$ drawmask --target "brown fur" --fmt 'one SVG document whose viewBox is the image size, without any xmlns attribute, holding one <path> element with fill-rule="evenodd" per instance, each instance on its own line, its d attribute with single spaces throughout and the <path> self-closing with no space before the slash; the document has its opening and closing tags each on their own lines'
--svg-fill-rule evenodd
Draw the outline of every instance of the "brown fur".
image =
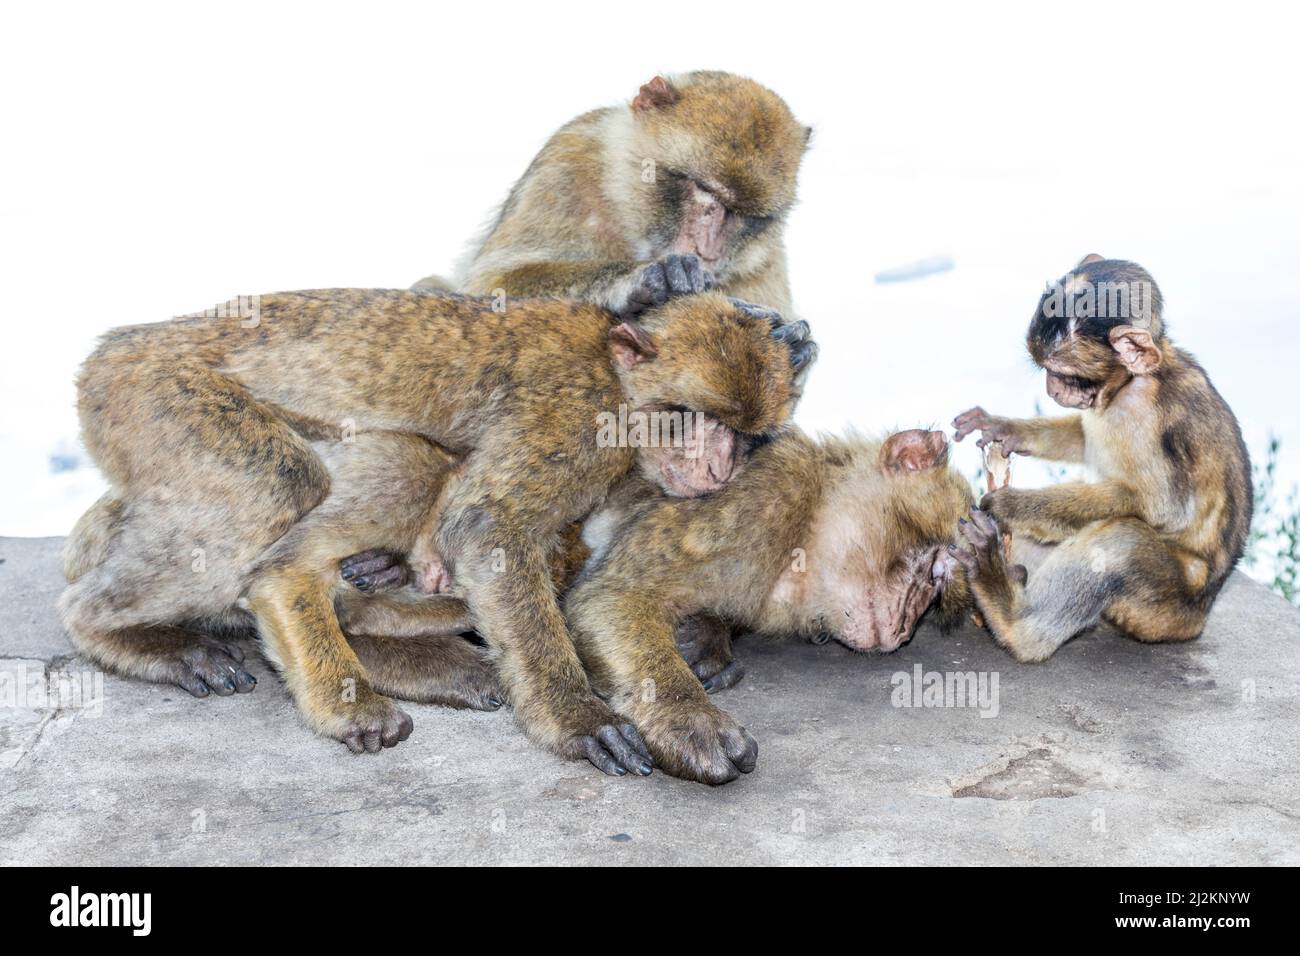
<svg viewBox="0 0 1300 956">
<path fill-rule="evenodd" d="M 399 599 L 350 608 L 355 593 L 340 594 L 336 563 L 341 555 L 374 547 L 409 550 L 428 526 L 466 596 L 473 621 L 491 648 L 508 697 L 530 736 L 558 752 L 579 757 L 613 717 L 589 689 L 554 597 L 551 567 L 569 526 L 592 509 L 637 460 L 635 448 L 597 448 L 597 413 L 679 406 L 704 411 L 738 432 L 766 433 L 788 419 L 794 394 L 791 348 L 771 334 L 770 322 L 711 295 L 678 300 L 650 315 L 639 329 L 613 328 L 608 312 L 586 305 L 525 299 L 499 314 L 484 300 L 393 291 L 325 290 L 262 296 L 259 323 L 250 329 L 235 319 L 187 319 L 111 331 L 82 369 L 78 396 L 85 440 L 113 488 L 68 542 L 69 587 L 61 601 L 65 624 L 78 647 L 109 667 L 154 680 L 180 680 L 180 627 L 238 620 L 240 607 L 251 613 L 292 692 L 314 728 L 369 750 L 401 740 L 411 723 L 381 692 L 428 698 L 442 684 L 403 672 L 406 651 L 388 663 L 378 684 L 362 663 L 384 631 L 442 638 L 466 625 L 466 616 L 445 598 Z M 470 666 L 474 694 L 491 696 L 471 653 L 451 643 L 425 649 L 447 676 Z M 165 652 L 140 652 L 137 641 L 166 626 Z M 338 616 L 364 641 L 347 644 Z M 307 436 L 334 432 L 334 441 L 315 445 Z M 196 548 L 203 555 L 203 573 L 190 569 Z M 337 440 L 339 429 L 356 431 L 353 442 Z M 416 622 L 398 626 L 414 602 Z M 464 457 L 458 465 L 433 442 Z"/>
<path fill-rule="evenodd" d="M 797 172 L 809 135 L 778 96 L 751 80 L 722 72 L 697 72 L 651 81 L 632 103 L 595 110 L 569 122 L 550 138 L 515 186 L 489 229 L 465 262 L 457 284 L 464 291 L 478 294 L 551 295 L 588 300 L 623 313 L 646 265 L 670 254 L 695 252 L 682 238 L 691 184 L 703 186 L 728 209 L 724 254 L 709 267 L 721 291 L 789 314 L 791 308 L 783 234 L 785 218 L 794 204 Z M 436 287 L 442 280 L 431 277 L 416 288 Z M 653 177 L 646 176 L 646 161 L 652 162 Z"/>
<path fill-rule="evenodd" d="M 755 452 L 743 473 L 723 490 L 707 498 L 671 501 L 627 487 L 587 524 L 597 552 L 564 605 L 579 649 L 596 685 L 609 693 L 611 706 L 634 721 L 660 766 L 675 775 L 717 784 L 752 769 L 757 747 L 742 727 L 712 703 L 676 648 L 674 626 L 691 615 L 709 611 L 771 636 L 829 634 L 857 648 L 891 650 L 910 637 L 918 619 L 941 589 L 946 616 L 957 617 L 967 602 L 963 581 L 954 577 L 942 546 L 954 539 L 954 522 L 974 500 L 968 483 L 946 464 L 946 443 L 939 432 L 924 438 L 919 471 L 901 466 L 895 454 L 901 441 L 917 442 L 918 432 L 902 433 L 885 443 L 855 438 L 817 441 L 792 431 Z"/>
<path fill-rule="evenodd" d="M 1145 307 L 1121 319 L 1108 315 L 1065 321 L 1047 314 L 1045 297 L 1031 325 L 1028 343 L 1034 360 L 1048 371 L 1049 390 L 1070 404 L 1087 405 L 1080 415 L 1053 419 L 1008 420 L 974 409 L 957 419 L 959 439 L 974 429 L 1020 453 L 1088 465 L 1100 479 L 1093 483 L 1068 483 L 1038 490 L 1007 488 L 990 493 L 981 506 L 989 515 L 966 527 L 976 550 L 966 554 L 977 602 L 996 638 L 1021 661 L 1044 660 L 1073 635 L 1104 620 L 1143 641 L 1187 640 L 1199 636 L 1213 601 L 1244 550 L 1253 505 L 1249 461 L 1235 417 L 1194 358 L 1172 344 L 1165 331 L 1160 292 L 1147 272 L 1132 263 L 1089 256 L 1061 283 L 1067 287 L 1114 282 L 1149 284 Z M 997 524 L 1055 546 L 1045 563 L 1030 575 L 1027 585 L 1008 577 L 1006 564 L 987 548 L 998 538 Z"/>
</svg>

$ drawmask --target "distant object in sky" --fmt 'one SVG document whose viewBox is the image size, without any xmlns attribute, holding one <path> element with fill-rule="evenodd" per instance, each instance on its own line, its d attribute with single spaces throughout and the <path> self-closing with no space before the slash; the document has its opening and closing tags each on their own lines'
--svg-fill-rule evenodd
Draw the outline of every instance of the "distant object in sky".
<svg viewBox="0 0 1300 956">
<path fill-rule="evenodd" d="M 906 281 L 921 278 L 934 274 L 948 271 L 954 269 L 954 260 L 948 256 L 932 256 L 900 266 L 875 273 L 876 284 Z"/>
<path fill-rule="evenodd" d="M 86 462 L 78 445 L 63 439 L 49 456 L 49 469 L 51 474 L 58 474 L 74 471 L 80 468 Z"/>
</svg>

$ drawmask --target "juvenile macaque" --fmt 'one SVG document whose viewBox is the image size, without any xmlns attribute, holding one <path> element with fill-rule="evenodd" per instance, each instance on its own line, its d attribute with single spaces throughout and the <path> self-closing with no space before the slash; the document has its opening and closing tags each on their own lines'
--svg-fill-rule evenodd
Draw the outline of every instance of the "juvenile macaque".
<svg viewBox="0 0 1300 956">
<path fill-rule="evenodd" d="M 609 695 L 610 706 L 637 727 L 659 766 L 674 775 L 717 785 L 754 769 L 758 746 L 745 729 L 715 705 L 679 653 L 674 628 L 685 617 L 707 611 L 769 635 L 830 635 L 853 649 L 891 651 L 910 638 L 919 620 L 939 595 L 944 617 L 955 622 L 969 603 L 957 566 L 945 548 L 955 537 L 954 524 L 974 501 L 968 482 L 947 466 L 947 442 L 943 433 L 914 430 L 897 433 L 882 442 L 854 438 L 816 441 L 794 430 L 757 450 L 741 474 L 722 490 L 706 498 L 669 500 L 623 488 L 586 526 L 595 553 L 564 603 L 576 645 L 596 688 Z"/>
<path fill-rule="evenodd" d="M 1161 294 L 1150 274 L 1133 263 L 1090 255 L 1041 298 L 1028 333 L 1029 354 L 1046 373 L 1046 391 L 1058 404 L 1081 412 L 1069 417 L 1010 420 L 973 408 L 955 419 L 957 441 L 978 430 L 981 443 L 999 441 L 1004 451 L 1087 465 L 1100 479 L 1092 483 L 1066 483 L 1042 489 L 1003 488 L 991 491 L 961 528 L 970 549 L 954 547 L 951 553 L 966 566 L 977 605 L 995 638 L 1020 661 L 1043 661 L 1068 639 L 1103 620 L 1140 641 L 1184 641 L 1199 636 L 1211 605 L 1244 550 L 1253 504 L 1249 461 L 1235 417 L 1194 358 L 1171 343 L 1165 332 Z M 1004 528 L 1055 546 L 1041 567 L 1028 574 L 1007 562 L 1000 540 Z"/>
<path fill-rule="evenodd" d="M 322 290 L 260 297 L 260 320 L 193 318 L 111 331 L 85 364 L 78 383 L 84 442 L 113 486 L 70 537 L 66 559 L 70 585 L 60 601 L 64 622 L 78 649 L 118 672 L 200 688 L 239 668 L 225 648 L 206 644 L 195 626 L 228 623 L 243 609 L 253 616 L 270 655 L 313 728 L 367 750 L 393 745 L 410 733 L 410 718 L 377 688 L 339 623 L 361 637 L 399 633 L 444 634 L 472 623 L 488 644 L 506 695 L 529 736 L 562 755 L 588 758 L 611 774 L 651 769 L 639 738 L 592 694 L 553 593 L 552 564 L 566 529 L 592 509 L 643 455 L 661 464 L 649 470 L 669 493 L 698 493 L 719 487 L 720 474 L 678 469 L 674 450 L 599 446 L 596 414 L 681 408 L 702 412 L 723 426 L 707 435 L 766 434 L 787 420 L 793 400 L 793 380 L 813 350 L 763 312 L 713 294 L 678 300 L 633 323 L 614 324 L 605 310 L 584 304 L 523 300 L 498 313 L 490 301 L 393 291 Z M 465 595 L 470 617 L 448 621 L 420 597 L 412 614 L 405 597 L 338 611 L 337 555 L 377 547 L 410 547 L 413 531 L 354 533 L 356 490 L 348 488 L 330 505 L 331 468 L 310 441 L 340 433 L 399 432 L 430 444 L 430 469 L 439 479 L 433 547 Z M 369 477 L 381 495 L 385 481 L 426 480 L 379 469 Z M 412 508 L 388 520 L 418 523 L 429 509 Z M 432 442 L 458 456 L 453 475 Z"/>
<path fill-rule="evenodd" d="M 712 287 L 787 314 L 792 310 L 783 237 L 785 219 L 795 201 L 797 172 L 812 131 L 797 122 L 782 99 L 754 81 L 726 73 L 702 71 L 669 77 L 657 76 L 642 87 L 631 103 L 594 110 L 571 121 L 552 136 L 511 191 L 497 217 L 464 264 L 456 285 L 467 293 L 511 296 L 551 295 L 587 300 L 622 314 L 637 313 L 677 295 L 698 293 Z M 438 288 L 447 284 L 433 276 L 415 288 Z"/>
</svg>

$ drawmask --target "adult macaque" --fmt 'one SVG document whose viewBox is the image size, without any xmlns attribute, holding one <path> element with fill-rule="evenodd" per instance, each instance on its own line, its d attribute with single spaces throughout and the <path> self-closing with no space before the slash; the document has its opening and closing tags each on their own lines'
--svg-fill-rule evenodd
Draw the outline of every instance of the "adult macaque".
<svg viewBox="0 0 1300 956">
<path fill-rule="evenodd" d="M 966 566 L 977 605 L 997 641 L 1021 661 L 1044 661 L 1070 638 L 1104 620 L 1140 641 L 1185 641 L 1199 635 L 1216 596 L 1244 550 L 1253 504 L 1249 461 L 1235 416 L 1191 355 L 1173 345 L 1166 334 L 1161 293 L 1150 275 L 1134 263 L 1090 255 L 1041 298 L 1028 332 L 1029 353 L 1046 374 L 1047 394 L 1079 415 L 1013 421 L 973 408 L 955 419 L 957 441 L 978 430 L 981 442 L 1000 441 L 1004 451 L 1087 465 L 1100 479 L 1092 483 L 1066 483 L 1042 489 L 1003 488 L 990 492 L 962 528 L 970 549 L 953 547 L 952 554 Z M 1042 565 L 1029 574 L 1007 562 L 999 539 L 1004 528 L 1055 546 Z"/>
<path fill-rule="evenodd" d="M 410 732 L 410 718 L 374 687 L 340 627 L 335 608 L 337 573 L 320 552 L 282 541 L 331 494 L 330 471 L 309 439 L 385 430 L 413 435 L 464 457 L 439 493 L 434 548 L 463 589 L 474 624 L 492 650 L 503 688 L 528 735 L 569 758 L 586 756 L 607 772 L 650 771 L 639 740 L 590 690 L 553 592 L 551 560 L 565 531 L 637 465 L 637 448 L 597 446 L 597 414 L 682 408 L 703 412 L 735 433 L 765 434 L 787 421 L 793 401 L 795 376 L 812 355 L 811 342 L 790 342 L 792 325 L 775 331 L 769 314 L 713 294 L 679 300 L 647 315 L 643 323 L 613 323 L 608 312 L 587 304 L 523 300 L 498 313 L 490 301 L 395 291 L 324 290 L 262 296 L 259 320 L 194 318 L 110 331 L 84 366 L 78 384 L 84 442 L 113 486 L 69 538 L 66 564 L 70 583 L 60 602 L 65 625 L 78 649 L 121 673 L 182 684 L 209 677 L 192 662 L 204 643 L 194 627 L 250 614 L 306 717 L 317 730 L 345 741 L 392 746 Z M 716 489 L 719 476 L 670 468 L 675 456 L 648 449 L 664 467 L 650 469 L 669 494 Z M 349 538 L 349 550 L 389 544 Z"/>
<path fill-rule="evenodd" d="M 940 594 L 944 616 L 955 621 L 969 604 L 963 582 L 945 546 L 954 540 L 954 524 L 974 500 L 968 482 L 947 466 L 947 440 L 941 432 L 903 431 L 881 442 L 854 438 L 817 441 L 792 430 L 757 450 L 742 473 L 725 488 L 706 498 L 670 500 L 625 487 L 586 524 L 594 555 L 564 602 L 580 656 L 611 707 L 637 727 L 659 766 L 675 776 L 717 784 L 754 769 L 758 746 L 745 729 L 714 705 L 675 645 L 674 627 L 687 616 L 707 611 L 767 635 L 830 635 L 854 649 L 891 651 L 910 638 L 918 621 Z"/>
<path fill-rule="evenodd" d="M 812 130 L 798 123 L 780 97 L 748 78 L 717 72 L 701 71 L 651 79 L 629 103 L 593 110 L 571 121 L 552 136 L 508 195 L 497 217 L 466 260 L 455 285 L 467 293 L 511 296 L 552 295 L 589 301 L 621 314 L 637 313 L 677 295 L 698 293 L 712 287 L 784 313 L 792 311 L 784 244 L 784 222 L 795 201 L 797 172 Z M 448 284 L 432 276 L 415 286 L 438 288 Z"/>
</svg>

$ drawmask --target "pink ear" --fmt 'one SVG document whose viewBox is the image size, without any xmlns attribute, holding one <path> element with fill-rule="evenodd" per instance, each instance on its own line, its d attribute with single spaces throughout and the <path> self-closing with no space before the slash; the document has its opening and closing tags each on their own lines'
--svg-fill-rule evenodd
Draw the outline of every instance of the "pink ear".
<svg viewBox="0 0 1300 956">
<path fill-rule="evenodd" d="M 673 84 L 662 76 L 656 76 L 650 81 L 640 87 L 638 94 L 632 102 L 632 106 L 635 110 L 646 112 L 659 108 L 670 106 L 677 102 L 680 97 L 680 93 Z"/>
<path fill-rule="evenodd" d="M 1121 362 L 1133 375 L 1151 374 L 1161 365 L 1162 353 L 1154 341 L 1149 331 L 1129 326 L 1117 326 L 1109 331 L 1109 339 Z"/>
<path fill-rule="evenodd" d="M 938 464 L 942 456 L 937 453 L 930 440 L 930 433 L 919 429 L 913 429 L 892 434 L 884 443 L 881 450 L 881 465 L 884 470 L 896 472 L 913 472 L 926 470 Z"/>
<path fill-rule="evenodd" d="M 610 339 L 611 349 L 615 359 L 623 369 L 630 369 L 642 362 L 652 360 L 657 356 L 657 349 L 653 341 L 643 328 L 631 322 L 624 322 L 610 330 Z"/>
<path fill-rule="evenodd" d="M 1081 259 L 1076 268 L 1081 268 L 1092 263 L 1104 261 L 1104 257 L 1094 253 L 1086 255 L 1083 259 Z"/>
</svg>

